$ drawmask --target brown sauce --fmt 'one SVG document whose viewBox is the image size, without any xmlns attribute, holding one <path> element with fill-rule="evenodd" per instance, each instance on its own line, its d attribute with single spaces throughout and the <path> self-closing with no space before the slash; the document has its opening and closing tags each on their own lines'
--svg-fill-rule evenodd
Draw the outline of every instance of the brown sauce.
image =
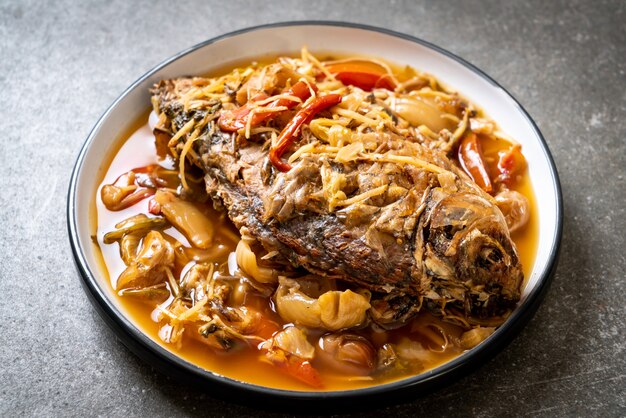
<svg viewBox="0 0 626 418">
<path fill-rule="evenodd" d="M 189 362 L 214 373 L 238 380 L 269 387 L 293 390 L 312 390 L 309 386 L 283 373 L 272 365 L 260 360 L 261 354 L 255 347 L 237 349 L 224 353 L 213 350 L 197 340 L 184 336 L 181 345 L 164 343 L 158 334 L 163 331 L 163 323 L 155 320 L 155 305 L 130 297 L 118 297 L 119 302 L 125 312 L 139 328 L 157 343 Z M 136 214 L 148 212 L 148 198 L 122 211 L 108 211 L 99 198 L 102 185 L 112 183 L 122 174 L 136 168 L 159 163 L 154 144 L 154 138 L 146 122 L 148 118 L 147 113 L 133 126 L 128 134 L 120 138 L 120 147 L 111 160 L 98 188 L 94 223 L 97 227 L 97 237 L 102 256 L 102 272 L 114 291 L 117 276 L 126 268 L 120 257 L 118 244 L 104 244 L 102 240 L 104 233 L 115 230 L 115 224 Z M 416 361 L 413 367 L 400 373 L 378 375 L 374 377 L 347 376 L 322 363 L 313 360 L 313 364 L 322 376 L 324 384 L 323 390 L 344 390 L 371 386 L 408 377 L 436 367 L 461 354 L 462 350 L 454 344 L 448 344 L 446 349 L 433 355 L 426 361 Z M 378 348 L 387 342 L 397 342 L 407 338 L 420 342 L 425 346 L 432 346 L 433 342 L 420 333 L 414 331 L 416 324 L 427 322 L 444 331 L 445 338 L 458 339 L 463 331 L 461 327 L 443 322 L 424 311 L 399 330 L 377 332 L 369 328 L 360 332 Z M 528 175 L 524 174 L 513 189 L 519 191 L 529 199 L 531 210 L 530 222 L 521 230 L 511 235 L 517 247 L 527 281 L 533 266 L 538 240 L 538 214 L 532 186 Z M 223 214 L 213 209 L 210 204 L 195 204 L 214 221 L 217 233 L 211 261 L 219 268 L 228 271 L 230 259 L 231 266 L 238 237 L 238 233 Z M 268 317 L 280 322 L 270 298 L 252 297 L 245 299 L 245 304 L 256 308 Z M 493 140 L 483 144 L 485 155 L 496 155 L 498 150 L 507 148 L 509 143 L 499 140 Z M 186 247 L 190 247 L 186 238 L 173 228 L 164 230 L 167 239 L 178 240 Z M 187 266 L 177 266 L 176 277 Z"/>
</svg>

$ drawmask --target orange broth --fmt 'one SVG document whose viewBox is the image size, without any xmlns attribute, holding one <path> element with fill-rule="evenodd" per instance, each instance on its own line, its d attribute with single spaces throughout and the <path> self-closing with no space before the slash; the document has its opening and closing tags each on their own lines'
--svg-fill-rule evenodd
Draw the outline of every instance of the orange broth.
<svg viewBox="0 0 626 418">
<path fill-rule="evenodd" d="M 238 380 L 269 387 L 291 390 L 311 391 L 311 387 L 282 372 L 274 366 L 261 360 L 262 354 L 255 346 L 240 347 L 227 352 L 219 352 L 196 340 L 183 335 L 182 344 L 170 344 L 163 342 L 159 335 L 163 323 L 156 320 L 155 305 L 132 297 L 115 296 L 123 310 L 142 331 L 157 343 L 187 361 L 212 372 Z M 100 198 L 100 189 L 105 184 L 111 184 L 121 175 L 133 169 L 153 164 L 165 164 L 157 156 L 153 135 L 147 124 L 147 111 L 120 139 L 118 149 L 111 159 L 97 189 L 94 220 L 97 230 L 97 241 L 102 257 L 101 270 L 114 293 L 117 278 L 126 267 L 120 256 L 118 243 L 103 244 L 103 234 L 115 229 L 115 224 L 134 215 L 148 212 L 148 198 L 126 209 L 115 212 L 107 210 Z M 426 364 L 420 364 L 403 374 L 382 374 L 374 377 L 346 376 L 322 363 L 317 364 L 313 359 L 312 364 L 320 373 L 324 386 L 322 390 L 341 390 L 354 389 L 376 385 L 405 378 L 434 368 L 461 354 L 463 350 L 452 344 L 448 344 L 448 348 Z M 512 189 L 521 192 L 530 202 L 531 214 L 529 224 L 512 235 L 522 263 L 526 280 L 532 270 L 538 242 L 538 214 L 533 190 L 528 174 L 524 173 Z M 213 209 L 210 203 L 205 204 L 193 203 L 213 220 L 216 232 L 216 256 L 212 261 L 226 271 L 231 257 L 231 270 L 239 234 L 224 214 Z M 419 341 L 426 346 L 429 342 L 410 330 L 413 323 L 423 321 L 438 325 L 451 338 L 459 338 L 463 331 L 461 327 L 444 322 L 423 311 L 406 325 L 396 330 L 375 332 L 368 329 L 364 334 L 377 348 L 386 342 L 396 342 L 403 338 Z M 253 296 L 243 302 L 258 309 L 266 316 L 282 324 L 280 319 L 273 309 L 271 298 L 265 299 Z M 482 144 L 485 155 L 497 155 L 497 151 L 508 148 L 509 142 L 493 139 Z M 190 247 L 187 239 L 171 226 L 163 232 L 167 240 L 179 240 L 185 247 Z M 181 274 L 180 268 L 175 274 Z"/>
</svg>

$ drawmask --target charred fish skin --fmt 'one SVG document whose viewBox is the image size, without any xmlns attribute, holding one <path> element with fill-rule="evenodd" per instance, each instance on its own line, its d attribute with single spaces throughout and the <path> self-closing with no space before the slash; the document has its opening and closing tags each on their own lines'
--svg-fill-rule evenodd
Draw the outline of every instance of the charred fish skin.
<svg viewBox="0 0 626 418">
<path fill-rule="evenodd" d="M 295 161 L 290 171 L 281 174 L 268 163 L 266 139 L 248 140 L 234 133 L 221 132 L 212 121 L 207 125 L 193 145 L 196 157 L 192 162 L 204 171 L 207 192 L 225 211 L 238 228 L 245 228 L 269 251 L 276 250 L 293 265 L 322 276 L 341 279 L 383 294 L 410 296 L 418 308 L 422 305 L 437 314 L 444 315 L 452 311 L 478 317 L 501 315 L 518 302 L 523 278 L 522 268 L 503 216 L 492 197 L 482 191 L 444 155 L 394 133 L 376 134 L 378 158 L 363 159 L 341 163 L 325 155 L 315 154 L 305 155 Z M 180 128 L 188 122 L 206 116 L 207 109 L 186 110 L 180 98 L 191 81 L 184 79 L 162 81 L 153 91 L 153 100 L 167 120 L 165 125 Z M 185 142 L 182 136 L 177 144 L 170 144 L 178 156 Z"/>
</svg>

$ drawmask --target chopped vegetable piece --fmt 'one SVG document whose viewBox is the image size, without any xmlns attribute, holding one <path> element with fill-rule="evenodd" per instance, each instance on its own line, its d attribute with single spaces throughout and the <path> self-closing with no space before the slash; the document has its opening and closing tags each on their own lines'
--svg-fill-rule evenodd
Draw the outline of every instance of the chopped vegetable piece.
<svg viewBox="0 0 626 418">
<path fill-rule="evenodd" d="M 288 353 L 303 359 L 309 360 L 313 359 L 315 353 L 315 349 L 312 344 L 308 341 L 304 332 L 297 327 L 293 326 L 290 326 L 275 334 L 272 341 L 273 346 L 279 348 Z"/>
<path fill-rule="evenodd" d="M 270 338 L 281 329 L 281 326 L 277 323 L 269 319 L 264 315 L 258 312 L 257 312 L 249 328 L 250 333 L 251 333 L 265 339 L 269 339 Z"/>
<path fill-rule="evenodd" d="M 125 209 L 137 203 L 145 198 L 154 194 L 154 190 L 147 188 L 139 188 L 135 185 L 136 175 L 134 171 L 130 171 L 120 176 L 113 184 L 107 184 L 102 187 L 101 192 L 101 197 L 102 201 L 109 211 L 117 211 Z"/>
<path fill-rule="evenodd" d="M 527 198 L 519 192 L 511 190 L 504 190 L 495 195 L 495 199 L 499 208 L 503 213 L 510 233 L 514 232 L 524 227 L 528 222 L 530 218 L 530 204 Z"/>
<path fill-rule="evenodd" d="M 124 262 L 127 266 L 133 262 L 142 239 L 148 232 L 142 233 L 136 233 L 129 233 L 124 235 L 119 242 L 120 252 L 121 257 Z"/>
<path fill-rule="evenodd" d="M 158 190 L 155 196 L 155 200 L 159 204 L 161 211 L 167 220 L 171 223 L 184 235 L 188 238 L 195 247 L 203 249 L 209 248 L 213 242 L 214 231 L 212 223 L 203 212 L 198 209 L 193 203 L 181 199 L 169 192 Z"/>
<path fill-rule="evenodd" d="M 167 225 L 167 221 L 162 218 L 149 218 L 143 214 L 139 214 L 128 219 L 116 225 L 116 230 L 105 234 L 102 241 L 106 244 L 110 244 L 123 238 L 127 234 L 134 233 L 141 234 L 145 234 L 150 231 L 162 228 Z"/>
<path fill-rule="evenodd" d="M 262 283 L 273 283 L 277 282 L 278 272 L 270 267 L 259 266 L 256 255 L 251 249 L 249 245 L 244 240 L 240 240 L 236 249 L 236 258 L 239 268 L 254 279 Z"/>
<path fill-rule="evenodd" d="M 313 117 L 318 113 L 341 102 L 342 96 L 338 94 L 326 94 L 328 95 L 318 97 L 303 107 L 285 127 L 279 136 L 275 145 L 269 150 L 269 158 L 273 165 L 280 171 L 285 172 L 290 170 L 291 166 L 280 159 L 282 155 L 293 141 L 298 137 L 302 126 L 310 122 Z"/>
<path fill-rule="evenodd" d="M 463 333 L 460 340 L 460 344 L 462 348 L 467 349 L 471 349 L 479 344 L 487 338 L 495 331 L 495 327 L 477 327 Z"/>
<path fill-rule="evenodd" d="M 432 100 L 408 96 L 397 98 L 392 101 L 390 108 L 398 115 L 409 122 L 413 126 L 417 127 L 424 125 L 435 132 L 439 132 L 444 129 L 454 130 L 455 123 L 449 119 L 444 118 L 445 113 L 437 107 L 436 103 Z"/>
<path fill-rule="evenodd" d="M 116 284 L 116 289 L 133 288 L 141 288 L 154 285 L 163 282 L 167 279 L 166 268 L 172 268 L 174 261 L 174 251 L 170 243 L 166 241 L 160 233 L 156 231 L 150 231 L 143 240 L 141 247 L 135 258 L 119 277 Z"/>
<path fill-rule="evenodd" d="M 142 288 L 128 288 L 120 290 L 118 293 L 120 296 L 129 297 L 127 296 L 133 297 L 144 300 L 148 302 L 152 302 L 161 303 L 167 299 L 170 295 L 170 293 L 163 283 L 159 284 Z"/>
<path fill-rule="evenodd" d="M 364 294 L 354 292 L 348 289 L 344 291 L 331 290 L 323 293 L 317 298 L 311 297 L 302 292 L 299 281 L 285 278 L 279 278 L 279 286 L 275 294 L 276 307 L 279 314 L 282 318 L 299 325 L 334 331 L 344 329 L 356 327 L 364 323 L 367 317 L 367 312 L 370 307 L 369 299 L 371 294 L 364 292 Z"/>
<path fill-rule="evenodd" d="M 317 370 L 312 366 L 308 360 L 304 360 L 296 356 L 289 354 L 278 348 L 274 348 L 266 352 L 266 358 L 274 365 L 287 374 L 314 388 L 322 388 L 323 384 L 320 376 Z"/>
<path fill-rule="evenodd" d="M 320 360 L 336 370 L 347 374 L 366 375 L 372 371 L 377 361 L 377 354 L 375 349 L 367 339 L 361 336 L 353 334 L 328 334 L 320 338 L 317 350 Z"/>
<path fill-rule="evenodd" d="M 478 137 L 474 134 L 470 132 L 462 141 L 459 147 L 458 156 L 459 161 L 464 170 L 474 181 L 481 188 L 488 193 L 492 192 L 493 188 L 491 180 L 487 171 Z"/>
</svg>

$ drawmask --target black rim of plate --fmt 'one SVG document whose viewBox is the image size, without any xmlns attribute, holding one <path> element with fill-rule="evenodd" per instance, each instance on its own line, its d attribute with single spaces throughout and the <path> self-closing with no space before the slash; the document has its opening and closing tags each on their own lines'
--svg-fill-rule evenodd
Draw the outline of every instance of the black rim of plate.
<svg viewBox="0 0 626 418">
<path fill-rule="evenodd" d="M 79 153 L 72 173 L 68 192 L 67 213 L 69 237 L 75 263 L 80 273 L 85 291 L 107 324 L 117 333 L 128 348 L 144 360 L 158 362 L 161 368 L 177 377 L 187 376 L 192 377 L 194 381 L 220 385 L 239 391 L 294 400 L 342 400 L 368 397 L 390 392 L 434 388 L 446 377 L 457 376 L 471 367 L 491 358 L 517 334 L 534 313 L 548 288 L 556 267 L 562 234 L 563 217 L 561 188 L 556 167 L 545 140 L 533 119 L 518 101 L 503 87 L 477 67 L 445 49 L 413 36 L 374 26 L 336 21 L 311 21 L 307 20 L 271 23 L 242 29 L 215 37 L 184 50 L 162 62 L 144 74 L 126 89 L 104 112 L 90 132 Z M 451 58 L 503 91 L 510 97 L 530 124 L 540 142 L 542 150 L 549 163 L 552 183 L 556 197 L 556 226 L 547 266 L 538 283 L 523 303 L 486 342 L 427 372 L 397 381 L 366 388 L 341 391 L 306 392 L 271 388 L 240 381 L 205 370 L 179 357 L 154 341 L 134 325 L 108 298 L 100 286 L 79 244 L 76 207 L 77 191 L 76 187 L 86 153 L 100 127 L 113 109 L 134 88 L 154 73 L 182 57 L 198 49 L 221 40 L 253 31 L 290 26 L 329 26 L 351 28 L 381 33 L 416 43 Z"/>
</svg>

